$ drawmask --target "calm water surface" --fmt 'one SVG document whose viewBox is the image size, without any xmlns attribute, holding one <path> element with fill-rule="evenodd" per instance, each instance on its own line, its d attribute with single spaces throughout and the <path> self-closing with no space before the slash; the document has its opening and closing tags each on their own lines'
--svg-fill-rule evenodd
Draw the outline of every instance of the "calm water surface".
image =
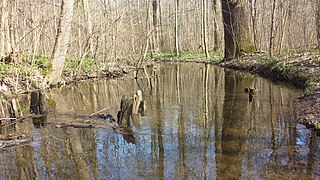
<svg viewBox="0 0 320 180">
<path fill-rule="evenodd" d="M 3 133 L 12 133 L 21 132 L 34 137 L 34 141 L 29 145 L 10 148 L 0 151 L 0 179 L 318 179 L 320 174 L 320 139 L 314 136 L 303 126 L 297 125 L 294 119 L 297 110 L 293 107 L 293 101 L 302 91 L 282 85 L 278 85 L 267 80 L 244 73 L 234 72 L 213 66 L 200 64 L 158 64 L 156 72 L 149 73 L 160 75 L 151 81 L 152 87 L 143 78 L 136 81 L 130 78 L 115 80 L 84 82 L 73 86 L 60 89 L 55 89 L 45 93 L 46 105 L 49 112 L 47 119 L 48 124 L 41 126 L 33 124 L 32 120 L 16 124 L 15 128 L 8 128 L 1 131 Z M 75 114 L 88 115 L 104 108 L 113 115 L 117 113 L 122 95 L 132 95 L 138 88 L 143 91 L 147 106 L 145 114 L 132 127 L 134 134 L 130 136 L 115 132 L 111 129 L 95 129 L 57 128 L 52 124 L 60 120 L 73 121 Z M 248 95 L 244 91 L 244 87 L 253 86 L 258 90 L 250 103 Z M 28 112 L 29 96 L 20 102 Z"/>
</svg>

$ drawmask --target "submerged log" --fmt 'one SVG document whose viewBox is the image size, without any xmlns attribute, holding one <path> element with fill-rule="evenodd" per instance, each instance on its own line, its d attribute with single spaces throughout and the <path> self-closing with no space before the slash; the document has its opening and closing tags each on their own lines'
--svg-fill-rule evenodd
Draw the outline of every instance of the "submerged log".
<svg viewBox="0 0 320 180">
<path fill-rule="evenodd" d="M 20 136 L 14 139 L 9 138 L 4 140 L 0 140 L 0 149 L 5 148 L 16 146 L 23 145 L 30 143 L 33 141 L 33 137 L 31 136 L 26 136 L 28 137 L 22 136 Z"/>
<path fill-rule="evenodd" d="M 82 117 L 81 115 L 81 118 L 78 118 L 71 121 L 65 122 L 67 121 L 60 122 L 56 122 L 56 123 L 55 127 L 58 128 L 109 128 L 116 129 L 118 128 L 118 124 L 114 122 L 107 120 L 102 119 L 100 120 L 95 119 L 97 118 L 91 119 L 93 118 L 89 119 L 86 118 L 90 116 Z"/>
<path fill-rule="evenodd" d="M 118 123 L 120 127 L 129 127 L 131 119 L 136 122 L 137 122 L 140 116 L 139 115 L 143 114 L 145 109 L 145 103 L 142 96 L 142 91 L 140 90 L 138 90 L 133 96 L 132 98 L 127 98 L 124 96 L 122 97 L 120 105 L 120 110 L 117 115 L 118 120 L 117 123 Z"/>
<path fill-rule="evenodd" d="M 77 115 L 76 117 L 77 119 L 88 120 L 96 120 L 100 121 L 98 120 L 105 121 L 111 123 L 115 123 L 116 121 L 111 114 L 106 114 L 98 113 L 96 114 L 92 114 L 88 116 L 89 115 Z"/>
</svg>

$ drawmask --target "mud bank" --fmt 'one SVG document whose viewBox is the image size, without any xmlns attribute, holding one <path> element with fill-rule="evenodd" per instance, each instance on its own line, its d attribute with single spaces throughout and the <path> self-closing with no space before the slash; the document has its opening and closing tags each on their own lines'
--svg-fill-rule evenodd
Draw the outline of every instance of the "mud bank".
<svg viewBox="0 0 320 180">
<path fill-rule="evenodd" d="M 320 127 L 320 80 L 320 57 L 318 52 L 306 52 L 297 54 L 292 54 L 285 56 L 281 56 L 273 59 L 269 59 L 262 55 L 257 55 L 253 54 L 236 60 L 225 62 L 216 63 L 218 65 L 227 68 L 251 72 L 273 80 L 279 82 L 287 83 L 295 86 L 296 87 L 305 89 L 306 93 L 300 97 L 299 96 L 295 102 L 298 110 L 297 117 L 296 121 L 305 125 L 309 128 L 315 128 Z"/>
</svg>

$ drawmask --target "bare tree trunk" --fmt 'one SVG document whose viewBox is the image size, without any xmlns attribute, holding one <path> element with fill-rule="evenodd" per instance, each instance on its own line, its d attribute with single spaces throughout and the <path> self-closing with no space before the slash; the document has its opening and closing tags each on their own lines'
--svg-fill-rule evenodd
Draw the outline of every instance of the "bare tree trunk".
<svg viewBox="0 0 320 180">
<path fill-rule="evenodd" d="M 152 38 L 153 42 L 153 52 L 155 53 L 157 52 L 159 48 L 158 43 L 158 4 L 157 0 L 153 0 L 152 3 L 152 19 L 153 31 L 152 36 L 153 34 Z"/>
<path fill-rule="evenodd" d="M 278 53 L 281 53 L 283 46 L 284 39 L 286 34 L 285 35 L 288 19 L 291 7 L 292 6 L 291 2 L 292 1 L 288 2 L 288 6 L 286 10 L 282 5 L 281 7 L 281 11 L 283 16 L 282 16 L 281 20 L 280 24 L 281 22 L 279 39 L 279 43 L 278 47 L 279 45 Z"/>
<path fill-rule="evenodd" d="M 273 42 L 274 36 L 273 38 L 274 26 L 274 20 L 275 12 L 276 4 L 276 0 L 273 0 L 272 8 L 271 21 L 270 30 L 269 45 L 269 58 L 272 58 L 273 48 Z"/>
<path fill-rule="evenodd" d="M 15 0 L 11 1 L 10 2 L 10 22 L 9 27 L 10 25 L 9 33 L 10 31 L 10 37 L 11 49 L 13 52 L 18 51 L 17 42 L 17 11 L 18 13 L 17 6 L 17 1 Z"/>
<path fill-rule="evenodd" d="M 92 57 L 94 53 L 93 38 L 93 34 L 92 21 L 89 3 L 89 0 L 83 0 L 85 15 L 87 22 L 88 27 L 87 25 L 88 32 L 87 37 L 88 35 L 88 41 L 87 43 L 88 49 L 90 52 L 90 57 Z"/>
<path fill-rule="evenodd" d="M 236 3 L 231 2 L 228 0 L 222 0 L 222 12 L 224 23 L 224 37 L 225 43 L 224 60 L 230 60 L 236 57 L 236 46 L 235 39 L 234 26 L 233 28 L 234 23 L 233 12 L 235 8 L 236 4 Z"/>
<path fill-rule="evenodd" d="M 317 8 L 316 17 L 316 21 L 317 37 L 317 48 L 320 49 L 320 0 L 317 0 Z"/>
<path fill-rule="evenodd" d="M 220 47 L 219 46 L 218 33 L 219 29 L 218 31 L 218 26 L 217 24 L 218 20 L 217 15 L 218 17 L 217 8 L 217 0 L 212 0 L 212 6 L 214 14 L 213 21 L 213 37 L 214 45 L 213 49 L 214 51 L 218 51 L 218 50 Z"/>
<path fill-rule="evenodd" d="M 203 6 L 202 4 L 203 9 L 202 14 L 203 22 L 202 20 L 203 26 L 203 39 L 204 51 L 206 58 L 209 58 L 210 57 L 208 51 L 207 35 L 207 4 L 206 0 L 202 0 L 202 2 Z"/>
<path fill-rule="evenodd" d="M 230 60 L 236 58 L 240 56 L 242 52 L 250 52 L 254 50 L 254 48 L 249 37 L 249 27 L 246 9 L 245 8 L 241 3 L 243 3 L 239 1 L 235 2 L 228 0 L 222 0 L 222 10 L 224 22 L 225 42 L 225 55 L 224 60 Z"/>
<path fill-rule="evenodd" d="M 179 37 L 178 30 L 178 12 L 179 0 L 174 1 L 176 2 L 175 5 L 175 55 L 178 56 L 179 56 L 179 39 L 178 35 Z"/>
<path fill-rule="evenodd" d="M 2 50 L 5 55 L 5 53 L 9 53 L 13 51 L 11 42 L 10 29 L 10 13 L 9 13 L 11 10 L 10 2 L 7 1 L 9 0 L 3 0 L 2 3 L 2 11 L 3 11 L 1 15 L 1 26 L 2 24 L 1 34 L 2 42 L 0 43 L 3 43 L 1 48 L 1 52 Z"/>
<path fill-rule="evenodd" d="M 7 20 L 6 13 L 7 13 L 6 8 L 7 0 L 3 0 L 1 4 L 1 18 L 0 33 L 1 37 L 0 35 L 0 56 L 4 56 L 5 54 L 5 24 L 6 26 L 5 21 Z"/>
<path fill-rule="evenodd" d="M 164 29 L 163 31 L 162 17 L 162 13 L 161 0 L 159 0 L 159 18 L 160 32 L 159 36 L 160 46 L 160 51 L 163 51 L 164 49 L 164 42 L 163 33 Z"/>
<path fill-rule="evenodd" d="M 58 27 L 55 43 L 51 57 L 51 62 L 49 66 L 49 72 L 47 78 L 48 82 L 51 84 L 57 84 L 60 80 L 62 72 L 67 51 L 69 46 L 69 42 L 71 34 L 71 28 L 73 16 L 73 10 L 74 0 L 62 0 L 61 7 L 60 17 Z"/>
<path fill-rule="evenodd" d="M 253 39 L 253 44 L 255 49 L 257 49 L 257 35 L 256 28 L 257 12 L 257 0 L 251 0 L 251 15 L 252 23 Z"/>
</svg>

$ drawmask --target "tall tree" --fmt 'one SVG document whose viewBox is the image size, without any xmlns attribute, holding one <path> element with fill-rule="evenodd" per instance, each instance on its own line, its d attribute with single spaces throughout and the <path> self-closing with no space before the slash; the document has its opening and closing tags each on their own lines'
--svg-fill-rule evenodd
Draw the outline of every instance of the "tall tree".
<svg viewBox="0 0 320 180">
<path fill-rule="evenodd" d="M 224 60 L 230 60 L 236 57 L 236 53 L 235 48 L 236 48 L 234 30 L 234 21 L 233 12 L 235 8 L 237 3 L 227 0 L 222 0 L 222 12 L 224 24 L 224 39 L 225 43 Z"/>
<path fill-rule="evenodd" d="M 220 49 L 221 43 L 220 45 L 219 35 L 218 22 L 219 22 L 223 21 L 221 20 L 221 16 L 219 16 L 220 10 L 219 8 L 218 10 L 218 6 L 220 2 L 219 0 L 212 0 L 212 4 L 213 18 L 212 17 L 213 23 L 213 33 L 214 45 L 213 49 L 214 51 L 218 51 Z"/>
<path fill-rule="evenodd" d="M 320 49 L 320 0 L 317 0 L 317 6 L 316 17 L 316 21 L 317 37 L 317 48 Z"/>
<path fill-rule="evenodd" d="M 256 28 L 257 16 L 257 0 L 251 0 L 251 5 L 250 7 L 251 11 L 250 15 L 251 14 L 252 31 L 253 37 L 253 43 L 256 50 L 257 46 L 257 32 Z"/>
<path fill-rule="evenodd" d="M 239 57 L 241 52 L 247 52 L 255 50 L 248 35 L 249 30 L 247 14 L 243 5 L 241 1 L 235 0 L 222 0 L 222 13 L 224 22 L 225 44 L 225 51 L 224 60 L 228 61 L 229 60 Z"/>
<path fill-rule="evenodd" d="M 1 32 L 0 45 L 1 43 L 0 52 L 0 56 L 2 56 L 6 54 L 6 53 L 10 53 L 14 51 L 15 41 L 14 25 L 15 15 L 14 9 L 16 2 L 14 1 L 2 0 L 1 5 L 1 10 L 0 14 L 1 18 L 1 25 L 0 23 Z"/>
<path fill-rule="evenodd" d="M 273 51 L 273 47 L 274 31 L 274 25 L 275 17 L 274 19 L 276 7 L 276 0 L 273 0 L 271 15 L 271 22 L 270 29 L 269 44 L 269 56 L 271 59 Z"/>
<path fill-rule="evenodd" d="M 7 22 L 6 22 L 8 18 L 7 11 L 8 13 L 7 8 L 7 0 L 3 0 L 1 3 L 1 15 L 0 13 L 1 18 L 0 31 L 1 29 L 0 34 L 0 56 L 3 56 L 5 53 L 5 48 L 6 46 L 5 47 L 6 28 L 4 27 L 7 27 Z"/>
<path fill-rule="evenodd" d="M 202 24 L 203 30 L 203 37 L 202 35 L 203 39 L 203 46 L 204 46 L 203 48 L 206 58 L 209 58 L 208 48 L 207 37 L 207 0 L 202 0 L 202 20 L 203 26 Z"/>
<path fill-rule="evenodd" d="M 158 43 L 158 36 L 159 38 L 158 33 L 158 4 L 157 0 L 153 0 L 152 3 L 152 23 L 153 27 L 152 36 L 152 49 L 155 54 L 157 52 L 159 48 Z"/>
<path fill-rule="evenodd" d="M 57 84 L 60 80 L 62 72 L 67 51 L 68 50 L 71 33 L 71 28 L 73 16 L 73 10 L 74 0 L 62 0 L 61 5 L 60 17 L 59 22 L 57 28 L 57 32 L 52 54 L 51 57 L 51 62 L 49 65 L 47 79 L 50 84 Z"/>
<path fill-rule="evenodd" d="M 85 16 L 87 24 L 88 38 L 87 37 L 88 41 L 87 43 L 88 48 L 90 51 L 90 56 L 93 57 L 93 56 L 95 52 L 94 53 L 93 38 L 93 30 L 92 21 L 91 12 L 89 4 L 89 0 L 83 0 L 83 1 Z"/>
<path fill-rule="evenodd" d="M 179 56 L 179 41 L 178 26 L 178 14 L 179 4 L 179 0 L 176 0 L 175 3 L 175 55 L 178 56 Z"/>
</svg>

